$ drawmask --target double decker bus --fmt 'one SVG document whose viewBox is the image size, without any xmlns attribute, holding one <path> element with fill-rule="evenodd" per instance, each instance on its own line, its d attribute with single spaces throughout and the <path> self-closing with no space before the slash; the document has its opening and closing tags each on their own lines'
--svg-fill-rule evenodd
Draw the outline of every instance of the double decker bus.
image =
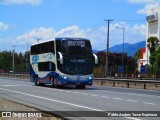
<svg viewBox="0 0 160 120">
<path fill-rule="evenodd" d="M 54 87 L 63 87 L 69 85 L 74 85 L 77 87 L 75 88 L 80 88 L 84 89 L 87 85 L 91 86 L 92 84 L 93 76 L 92 71 L 93 73 L 93 66 L 94 64 L 98 64 L 98 59 L 96 55 L 92 53 L 92 49 L 90 41 L 88 39 L 80 38 L 55 38 L 55 39 L 31 45 L 30 64 L 30 77 L 31 81 L 35 83 L 36 86 L 41 85 L 49 84 Z"/>
</svg>

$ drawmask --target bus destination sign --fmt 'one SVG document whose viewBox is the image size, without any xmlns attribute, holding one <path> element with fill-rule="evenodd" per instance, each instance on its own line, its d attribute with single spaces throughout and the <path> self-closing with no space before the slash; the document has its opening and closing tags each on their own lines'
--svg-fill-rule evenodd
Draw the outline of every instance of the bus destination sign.
<svg viewBox="0 0 160 120">
<path fill-rule="evenodd" d="M 85 41 L 68 41 L 68 46 L 76 46 L 85 47 Z"/>
<path fill-rule="evenodd" d="M 85 59 L 71 59 L 71 62 L 74 63 L 81 63 L 85 62 Z"/>
</svg>

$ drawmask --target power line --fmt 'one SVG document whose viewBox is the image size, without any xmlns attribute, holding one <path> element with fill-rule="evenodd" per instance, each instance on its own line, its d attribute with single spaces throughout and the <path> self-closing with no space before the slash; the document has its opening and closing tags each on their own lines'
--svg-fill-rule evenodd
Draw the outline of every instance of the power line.
<svg viewBox="0 0 160 120">
<path fill-rule="evenodd" d="M 126 21 L 131 22 L 142 21 L 146 21 L 146 19 L 127 19 L 129 20 L 125 19 L 120 20 L 122 19 L 114 19 L 114 21 Z"/>
<path fill-rule="evenodd" d="M 102 19 L 95 24 L 90 27 L 91 28 L 93 29 L 102 24 L 104 21 L 102 21 Z"/>
</svg>

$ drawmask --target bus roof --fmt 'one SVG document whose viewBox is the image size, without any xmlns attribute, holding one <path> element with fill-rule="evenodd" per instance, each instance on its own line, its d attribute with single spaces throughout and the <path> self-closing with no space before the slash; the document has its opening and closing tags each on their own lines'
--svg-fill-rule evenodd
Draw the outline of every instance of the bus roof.
<svg viewBox="0 0 160 120">
<path fill-rule="evenodd" d="M 58 37 L 60 38 L 51 39 L 37 43 L 32 44 L 31 46 L 41 44 L 47 42 L 58 40 L 72 40 L 70 39 L 75 40 L 84 40 L 88 41 L 89 39 L 84 38 L 80 38 L 68 37 Z"/>
<path fill-rule="evenodd" d="M 32 44 L 31 46 L 32 46 L 44 43 L 46 42 L 55 41 L 55 39 L 51 39 L 37 43 Z"/>
</svg>

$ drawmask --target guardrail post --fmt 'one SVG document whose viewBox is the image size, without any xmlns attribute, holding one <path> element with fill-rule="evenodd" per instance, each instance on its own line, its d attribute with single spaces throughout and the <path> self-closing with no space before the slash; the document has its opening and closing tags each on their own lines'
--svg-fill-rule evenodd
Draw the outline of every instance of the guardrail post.
<svg viewBox="0 0 160 120">
<path fill-rule="evenodd" d="M 129 83 L 127 83 L 127 88 L 129 88 Z"/>
<path fill-rule="evenodd" d="M 103 85 L 103 81 L 101 81 L 101 85 Z"/>
<path fill-rule="evenodd" d="M 113 87 L 115 87 L 115 82 L 113 82 Z"/>
<path fill-rule="evenodd" d="M 146 84 L 144 84 L 144 89 L 146 89 Z"/>
</svg>

